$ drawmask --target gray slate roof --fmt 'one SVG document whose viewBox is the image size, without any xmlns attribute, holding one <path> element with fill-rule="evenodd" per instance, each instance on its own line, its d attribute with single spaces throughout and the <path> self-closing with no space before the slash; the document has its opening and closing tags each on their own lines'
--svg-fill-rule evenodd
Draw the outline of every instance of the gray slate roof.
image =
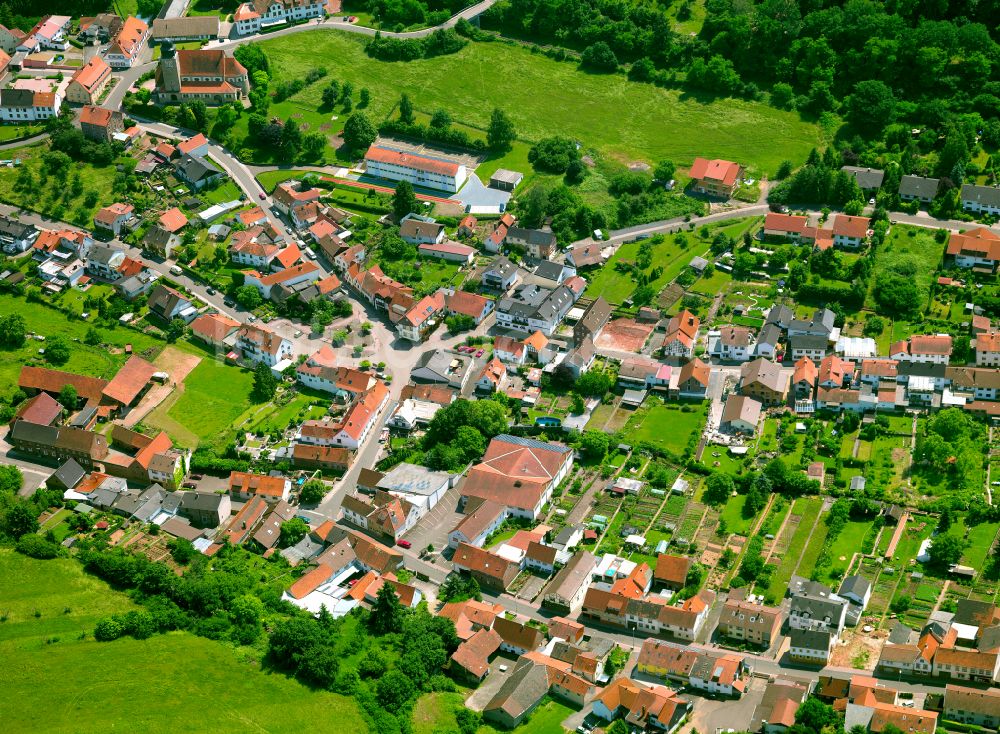
<svg viewBox="0 0 1000 734">
<path fill-rule="evenodd" d="M 996 207 L 1000 207 L 1000 188 L 996 188 L 985 186 L 967 184 L 962 186 L 961 191 L 961 200 L 964 202 L 968 201 L 977 203 L 984 206 Z"/>
<path fill-rule="evenodd" d="M 898 192 L 900 196 L 908 196 L 923 199 L 932 199 L 936 196 L 939 184 L 939 179 L 923 177 L 912 175 L 907 175 L 902 177 Z"/>
<path fill-rule="evenodd" d="M 850 166 L 845 166 L 840 169 L 853 175 L 859 187 L 863 190 L 870 190 L 880 188 L 884 179 L 884 171 L 878 169 Z"/>
</svg>

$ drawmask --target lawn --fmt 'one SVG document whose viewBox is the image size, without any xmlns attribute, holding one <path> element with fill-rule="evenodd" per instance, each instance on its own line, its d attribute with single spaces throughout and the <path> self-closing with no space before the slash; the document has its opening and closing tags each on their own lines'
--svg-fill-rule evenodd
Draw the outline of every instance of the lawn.
<svg viewBox="0 0 1000 734">
<path fill-rule="evenodd" d="M 678 456 L 683 454 L 692 437 L 700 432 L 705 420 L 705 408 L 684 411 L 680 406 L 664 404 L 655 398 L 648 398 L 644 405 L 629 419 L 624 431 L 625 442 L 633 445 L 645 442 Z"/>
<path fill-rule="evenodd" d="M 47 179 L 44 184 L 40 182 L 41 156 L 49 149 L 45 143 L 3 151 L 3 158 L 21 158 L 23 167 L 29 168 L 35 179 L 35 185 L 27 190 L 16 190 L 15 185 L 20 175 L 20 168 L 0 167 L 0 200 L 35 211 L 54 219 L 68 222 L 85 227 L 93 227 L 93 214 L 102 207 L 113 203 L 116 199 L 113 188 L 116 170 L 114 165 L 99 168 L 84 162 L 74 162 L 70 169 L 72 178 L 79 174 L 83 194 L 73 197 L 65 177 Z M 97 192 L 97 202 L 91 208 L 85 205 L 84 198 L 89 191 Z"/>
<path fill-rule="evenodd" d="M 967 537 L 970 543 L 962 558 L 961 563 L 974 568 L 980 571 L 984 568 L 986 559 L 990 551 L 994 539 L 1000 526 L 996 523 L 980 523 L 968 529 Z"/>
<path fill-rule="evenodd" d="M 8 142 L 20 139 L 31 137 L 43 131 L 43 126 L 39 125 L 0 125 L 0 142 Z M 5 159 L 12 157 L 6 151 L 2 154 Z"/>
<path fill-rule="evenodd" d="M 205 202 L 212 205 L 236 200 L 240 200 L 244 198 L 244 194 L 234 181 L 227 179 L 221 185 L 209 190 L 204 190 L 198 194 Z"/>
<path fill-rule="evenodd" d="M 163 346 L 163 342 L 135 330 L 123 328 L 100 328 L 104 343 L 114 346 L 117 353 L 112 353 L 105 347 L 92 347 L 85 344 L 82 340 L 90 327 L 87 322 L 75 319 L 71 320 L 63 313 L 43 303 L 33 302 L 11 294 L 0 294 L 0 314 L 17 312 L 24 316 L 28 330 L 49 337 L 61 335 L 70 340 L 77 339 L 81 341 L 72 343 L 69 362 L 54 369 L 110 379 L 128 358 L 121 349 L 126 344 L 132 344 L 135 353 L 139 354 L 149 350 L 158 350 Z M 23 347 L 15 349 L 0 349 L 0 394 L 8 394 L 16 387 L 21 367 L 27 364 L 50 367 L 36 352 L 45 346 L 43 342 L 28 340 Z"/>
<path fill-rule="evenodd" d="M 829 548 L 830 566 L 828 570 L 829 579 L 841 579 L 845 573 L 855 552 L 861 552 L 864 540 L 872 527 L 874 521 L 848 521 L 837 537 L 831 544 Z"/>
<path fill-rule="evenodd" d="M 238 659 L 232 647 L 185 633 L 160 634 L 142 642 L 129 638 L 110 643 L 96 643 L 89 634 L 98 618 L 133 607 L 127 595 L 114 592 L 105 584 L 84 574 L 75 560 L 37 561 L 0 549 L 0 578 L 4 579 L 3 609 L 8 618 L 0 627 L 0 652 L 5 662 L 0 675 L 0 719 L 7 734 L 34 732 L 73 733 L 120 731 L 167 732 L 291 732 L 298 731 L 363 732 L 367 729 L 352 700 L 330 693 L 313 691 L 282 675 L 265 674 L 255 667 Z"/>
<path fill-rule="evenodd" d="M 205 357 L 184 380 L 184 390 L 167 399 L 145 418 L 143 423 L 166 431 L 176 443 L 187 448 L 194 448 L 199 445 L 220 441 L 224 443 L 230 436 L 237 419 L 250 407 L 250 395 L 252 388 L 252 372 Z"/>
<path fill-rule="evenodd" d="M 767 594 L 768 599 L 774 601 L 779 600 L 784 597 L 790 579 L 813 532 L 813 526 L 822 506 L 822 500 L 818 498 L 806 497 L 796 499 L 792 507 L 792 513 L 801 516 L 801 520 L 797 526 L 787 549 L 782 556 L 779 567 L 772 575 Z"/>
<path fill-rule="evenodd" d="M 484 130 L 493 109 L 500 106 L 512 117 L 521 139 L 532 141 L 557 133 L 575 138 L 624 163 L 638 158 L 653 163 L 666 157 L 686 166 L 697 156 L 728 158 L 773 173 L 783 159 L 802 160 L 821 141 L 820 127 L 801 120 L 797 114 L 781 111 L 759 103 L 733 99 L 703 102 L 691 95 L 628 81 L 624 76 L 581 73 L 575 63 L 558 62 L 519 46 L 496 43 L 472 43 L 456 54 L 403 63 L 385 62 L 370 58 L 363 52 L 366 39 L 334 30 L 317 30 L 262 41 L 277 81 L 301 78 L 322 59 L 332 78 L 372 91 L 370 115 L 377 125 L 406 92 L 422 113 L 444 107 L 456 121 Z M 318 81 L 293 98 L 312 110 L 317 109 L 324 84 Z M 509 85 L 496 82 L 498 69 L 517 69 L 517 82 Z"/>
<path fill-rule="evenodd" d="M 304 169 L 297 169 L 293 170 L 270 170 L 257 173 L 256 178 L 264 190 L 271 194 L 278 184 L 293 179 L 300 179 L 304 176 L 314 172 Z"/>
<path fill-rule="evenodd" d="M 928 297 L 935 272 L 943 256 L 945 244 L 936 241 L 933 231 L 925 228 L 898 224 L 892 227 L 884 243 L 877 251 L 875 262 L 875 274 L 890 267 L 898 267 L 901 262 L 910 263 L 914 272 L 912 277 L 919 287 L 924 299 Z M 873 288 L 877 277 L 872 277 Z"/>
<path fill-rule="evenodd" d="M 722 510 L 720 518 L 726 522 L 727 532 L 742 535 L 746 535 L 752 526 L 755 519 L 754 517 L 747 518 L 743 513 L 743 509 L 746 502 L 746 495 L 737 495 L 729 498 Z"/>
</svg>

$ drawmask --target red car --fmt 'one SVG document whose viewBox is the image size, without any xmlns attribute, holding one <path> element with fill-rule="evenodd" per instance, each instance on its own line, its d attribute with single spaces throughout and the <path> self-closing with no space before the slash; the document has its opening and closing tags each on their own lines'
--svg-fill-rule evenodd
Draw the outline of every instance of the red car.
<svg viewBox="0 0 1000 734">
<path fill-rule="evenodd" d="M 410 541 L 403 539 L 397 540 L 397 545 L 405 549 L 409 549 L 412 547 L 412 543 Z"/>
<path fill-rule="evenodd" d="M 266 196 L 264 193 L 260 193 L 259 195 L 259 199 L 261 200 L 265 200 Z"/>
</svg>

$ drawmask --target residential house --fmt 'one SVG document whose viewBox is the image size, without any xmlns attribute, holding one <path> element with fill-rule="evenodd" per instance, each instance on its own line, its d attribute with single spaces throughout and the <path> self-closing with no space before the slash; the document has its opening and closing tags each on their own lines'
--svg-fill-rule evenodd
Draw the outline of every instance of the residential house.
<svg viewBox="0 0 1000 734">
<path fill-rule="evenodd" d="M 244 358 L 254 362 L 262 362 L 272 367 L 283 360 L 291 358 L 293 353 L 293 345 L 290 341 L 267 328 L 259 325 L 246 324 L 237 331 L 236 347 L 242 354 Z"/>
<path fill-rule="evenodd" d="M 678 606 L 669 605 L 663 600 L 633 598 L 592 586 L 586 592 L 582 606 L 581 618 L 594 620 L 602 624 L 636 630 L 648 636 L 667 635 L 686 640 L 694 640 L 703 627 L 715 597 L 714 593 L 704 589 Z"/>
<path fill-rule="evenodd" d="M 685 309 L 669 320 L 662 348 L 665 357 L 692 357 L 700 325 L 700 319 Z"/>
<path fill-rule="evenodd" d="M 476 389 L 485 392 L 494 392 L 503 391 L 507 383 L 507 372 L 506 367 L 502 361 L 497 357 L 493 357 L 482 369 L 476 382 Z"/>
<path fill-rule="evenodd" d="M 978 214 L 986 214 L 995 216 L 1000 214 L 1000 188 L 982 185 L 965 184 L 961 188 L 960 199 L 963 210 Z"/>
<path fill-rule="evenodd" d="M 513 294 L 501 300 L 497 306 L 496 315 L 497 323 L 500 327 L 529 334 L 540 330 L 546 336 L 550 336 L 575 302 L 571 291 L 563 285 L 553 289 L 543 288 L 538 286 L 523 284 L 515 288 Z"/>
<path fill-rule="evenodd" d="M 233 15 L 234 28 L 237 35 L 244 36 L 254 34 L 290 23 L 306 21 L 313 18 L 325 18 L 328 6 L 320 0 L 250 0 L 239 5 Z"/>
<path fill-rule="evenodd" d="M 782 734 L 796 724 L 795 717 L 797 710 L 809 695 L 809 688 L 803 684 L 779 678 L 769 683 L 749 725 L 748 730 L 765 734 Z"/>
<path fill-rule="evenodd" d="M 559 666 L 550 658 L 539 653 L 529 653 L 521 657 L 496 694 L 486 705 L 483 711 L 484 718 L 505 728 L 514 728 L 523 722 L 542 701 L 546 694 L 565 699 L 578 706 L 582 705 L 593 689 L 590 683 L 566 670 L 567 666 Z"/>
<path fill-rule="evenodd" d="M 832 225 L 833 243 L 838 246 L 853 248 L 859 247 L 867 238 L 870 227 L 870 218 L 837 214 Z"/>
<path fill-rule="evenodd" d="M 715 197 L 730 198 L 738 184 L 743 167 L 736 163 L 719 159 L 709 160 L 702 158 L 695 158 L 690 170 L 691 186 L 693 191 Z"/>
<path fill-rule="evenodd" d="M 245 67 L 221 49 L 175 50 L 170 42 L 161 45 L 161 57 L 155 73 L 154 100 L 160 104 L 187 102 L 199 100 L 209 105 L 217 105 L 245 99 L 250 90 L 249 75 Z"/>
<path fill-rule="evenodd" d="M 550 259 L 557 251 L 557 244 L 555 235 L 549 230 L 530 229 L 519 227 L 510 227 L 505 238 L 505 245 L 523 248 L 527 255 L 534 259 L 541 260 Z"/>
<path fill-rule="evenodd" d="M 744 434 L 755 435 L 763 407 L 759 401 L 747 396 L 730 394 L 724 405 L 720 425 L 720 429 Z"/>
<path fill-rule="evenodd" d="M 867 196 L 873 196 L 881 188 L 885 175 L 883 170 L 869 168 L 865 167 L 847 166 L 843 166 L 841 170 L 849 174 L 854 178 L 862 192 Z"/>
<path fill-rule="evenodd" d="M 1000 371 L 995 369 L 964 367 L 949 367 L 946 372 L 946 378 L 950 383 L 954 393 L 967 396 L 970 401 L 997 401 L 1000 397 Z"/>
<path fill-rule="evenodd" d="M 949 363 L 953 345 L 952 336 L 945 334 L 935 335 L 913 335 L 909 339 L 895 342 L 891 345 L 889 350 L 891 358 L 900 362 L 923 364 L 936 364 L 945 365 Z"/>
<path fill-rule="evenodd" d="M 678 397 L 685 398 L 702 399 L 706 397 L 711 371 L 710 366 L 699 359 L 695 358 L 681 366 L 678 378 Z"/>
<path fill-rule="evenodd" d="M 232 511 L 230 494 L 220 494 L 213 492 L 188 491 L 181 493 L 180 511 L 196 526 L 211 528 L 220 526 L 228 519 Z"/>
<path fill-rule="evenodd" d="M 383 491 L 377 491 L 370 500 L 360 495 L 348 495 L 343 498 L 342 511 L 344 520 L 368 532 L 381 540 L 393 544 L 415 525 L 420 516 L 419 509 L 407 501 Z"/>
<path fill-rule="evenodd" d="M 253 270 L 244 271 L 244 284 L 255 286 L 263 298 L 273 300 L 284 300 L 277 297 L 281 294 L 287 296 L 316 282 L 322 274 L 322 270 L 313 262 L 304 262 L 297 265 L 265 275 Z"/>
<path fill-rule="evenodd" d="M 109 451 L 106 437 L 101 434 L 73 427 L 42 425 L 18 419 L 9 431 L 7 441 L 18 450 L 38 457 L 42 460 L 62 463 L 69 459 L 73 459 L 86 469 L 90 469 L 107 457 Z"/>
<path fill-rule="evenodd" d="M 176 290 L 158 283 L 151 290 L 148 301 L 149 308 L 152 313 L 167 322 L 180 317 L 188 321 L 187 316 L 193 317 L 194 311 L 191 301 L 185 296 Z"/>
<path fill-rule="evenodd" d="M 166 258 L 170 258 L 173 252 L 181 243 L 181 236 L 166 229 L 154 223 L 146 232 L 143 242 L 145 249 Z"/>
<path fill-rule="evenodd" d="M 495 618 L 492 629 L 501 637 L 501 650 L 519 656 L 540 648 L 544 640 L 544 636 L 540 630 L 535 627 L 513 620 L 502 615 Z"/>
<path fill-rule="evenodd" d="M 86 271 L 91 275 L 111 281 L 119 280 L 120 276 L 119 270 L 126 257 L 125 251 L 116 247 L 96 244 L 90 248 L 87 258 Z"/>
<path fill-rule="evenodd" d="M 491 629 L 496 618 L 505 612 L 501 605 L 470 599 L 466 601 L 445 603 L 437 613 L 437 616 L 448 618 L 454 623 L 457 636 L 462 641 L 468 640 L 478 632 Z"/>
<path fill-rule="evenodd" d="M 105 59 L 108 65 L 114 69 L 121 70 L 131 68 L 144 48 L 149 34 L 149 27 L 143 20 L 130 15 L 105 52 Z"/>
<path fill-rule="evenodd" d="M 208 313 L 200 316 L 191 322 L 191 333 L 210 346 L 220 350 L 229 348 L 228 340 L 233 336 L 240 327 L 240 323 L 220 313 Z"/>
<path fill-rule="evenodd" d="M 933 662 L 933 676 L 948 676 L 954 680 L 962 680 L 981 683 L 994 683 L 1000 670 L 1000 653 L 975 650 L 965 650 L 952 647 L 941 646 L 935 652 Z"/>
<path fill-rule="evenodd" d="M 768 650 L 779 638 L 783 620 L 781 608 L 751 603 L 743 600 L 729 600 L 724 604 L 717 628 L 717 633 L 723 637 L 746 642 Z"/>
<path fill-rule="evenodd" d="M 596 557 L 588 551 L 582 550 L 574 553 L 543 590 L 541 603 L 543 607 L 565 614 L 573 614 L 581 607 L 588 588 L 589 579 L 596 565 Z"/>
<path fill-rule="evenodd" d="M 411 380 L 425 382 L 437 383 L 455 388 L 460 391 L 464 389 L 472 373 L 473 360 L 464 356 L 438 349 L 421 355 L 411 371 Z"/>
<path fill-rule="evenodd" d="M 470 238 L 475 236 L 476 232 L 476 228 L 478 221 L 474 215 L 468 214 L 460 221 L 457 230 L 457 236 L 461 238 Z"/>
<path fill-rule="evenodd" d="M 935 178 L 931 178 L 912 175 L 904 175 L 901 179 L 898 191 L 899 198 L 903 201 L 918 201 L 924 203 L 930 203 L 936 196 L 939 188 L 940 180 Z"/>
<path fill-rule="evenodd" d="M 95 227 L 111 231 L 115 236 L 119 235 L 123 226 L 134 218 L 134 208 L 131 204 L 119 203 L 115 203 L 99 210 L 94 216 L 94 223 Z"/>
<path fill-rule="evenodd" d="M 235 233 L 231 240 L 229 249 L 230 257 L 234 263 L 264 270 L 270 269 L 281 251 L 292 246 L 288 244 L 278 230 L 269 224 L 253 226 Z"/>
<path fill-rule="evenodd" d="M 501 256 L 496 258 L 481 274 L 481 282 L 485 287 L 506 292 L 511 288 L 517 279 L 517 266 L 505 257 Z"/>
<path fill-rule="evenodd" d="M 85 42 L 92 42 L 107 43 L 118 34 L 124 22 L 122 18 L 114 13 L 101 13 L 92 18 L 81 17 L 79 23 L 79 33 L 78 40 Z"/>
<path fill-rule="evenodd" d="M 848 601 L 835 594 L 823 585 L 806 581 L 807 585 L 802 591 L 791 589 L 792 596 L 788 621 L 791 629 L 831 630 L 835 638 L 841 634 L 847 621 Z"/>
<path fill-rule="evenodd" d="M 599 295 L 586 309 L 581 317 L 573 327 L 573 339 L 574 345 L 578 345 L 588 338 L 595 341 L 612 315 L 612 306 Z"/>
<path fill-rule="evenodd" d="M 467 316 L 473 320 L 477 326 L 494 310 L 494 301 L 476 294 L 461 290 L 454 290 L 450 292 L 445 291 L 445 307 L 449 315 L 458 315 Z"/>
<path fill-rule="evenodd" d="M 96 105 L 107 86 L 112 74 L 111 67 L 99 56 L 95 55 L 77 71 L 72 76 L 65 93 L 66 101 L 72 104 L 89 105 Z M 81 128 L 86 136 L 91 138 L 84 126 L 83 111 L 81 113 Z M 93 138 L 103 142 L 109 142 L 112 137 L 108 135 L 102 138 Z M 115 112 L 111 110 L 104 110 L 109 119 Z M 121 113 L 117 112 L 118 118 L 121 121 Z M 89 119 L 87 124 L 94 124 Z M 90 111 L 89 116 L 96 114 Z"/>
<path fill-rule="evenodd" d="M 424 218 L 408 215 L 400 223 L 400 237 L 407 243 L 416 245 L 427 244 L 439 244 L 445 242 L 445 233 L 443 225 L 432 220 L 428 221 Z"/>
<path fill-rule="evenodd" d="M 953 721 L 962 724 L 970 724 L 989 729 L 1000 729 L 1000 689 L 996 688 L 979 689 L 966 687 L 948 683 L 946 687 L 943 702 L 943 718 L 948 721 Z"/>
<path fill-rule="evenodd" d="M 815 364 L 809 357 L 803 357 L 795 362 L 792 380 L 792 387 L 795 399 L 811 399 L 815 388 L 818 372 Z"/>
<path fill-rule="evenodd" d="M 742 655 L 731 653 L 721 655 L 710 653 L 700 653 L 691 668 L 687 682 L 690 687 L 710 694 L 736 698 L 741 697 L 748 685 L 749 671 Z"/>
<path fill-rule="evenodd" d="M 789 657 L 794 662 L 804 664 L 824 666 L 829 663 L 831 652 L 837 638 L 835 633 L 830 629 L 818 629 L 792 627 L 789 635 L 790 639 Z"/>
<path fill-rule="evenodd" d="M 450 192 L 457 192 L 468 177 L 468 172 L 464 164 L 444 160 L 414 153 L 407 153 L 376 145 L 372 145 L 365 154 L 365 166 L 368 174 L 380 178 L 399 181 L 405 180 L 417 186 Z"/>
<path fill-rule="evenodd" d="M 570 250 L 566 255 L 566 261 L 578 270 L 583 268 L 599 266 L 603 264 L 605 259 L 602 250 L 602 246 L 600 242 L 591 242 L 576 247 Z"/>
<path fill-rule="evenodd" d="M 495 592 L 501 593 L 505 591 L 520 571 L 519 563 L 501 557 L 488 551 L 461 542 L 456 549 L 452 559 L 453 568 L 457 571 L 467 573 L 482 586 Z"/>
<path fill-rule="evenodd" d="M 951 259 L 956 267 L 967 268 L 981 268 L 989 272 L 995 272 L 1000 258 L 1000 236 L 989 229 L 980 227 L 961 233 L 954 233 L 950 235 L 946 251 L 946 256 Z"/>
<path fill-rule="evenodd" d="M 10 88 L 0 90 L 0 122 L 9 123 L 25 123 L 48 119 L 57 116 L 62 97 L 56 92 L 40 92 L 27 89 L 19 89 Z"/>
<path fill-rule="evenodd" d="M 79 122 L 82 133 L 86 138 L 99 142 L 111 142 L 116 134 L 121 133 L 123 129 L 123 116 L 121 112 L 87 104 L 80 110 Z M 95 56 L 93 60 L 100 61 L 100 58 Z M 107 73 L 110 77 L 110 68 Z M 72 85 L 68 89 L 72 89 Z"/>
<path fill-rule="evenodd" d="M 709 341 L 712 346 L 710 353 L 724 361 L 745 362 L 751 358 L 755 341 L 753 332 L 746 327 L 734 326 L 726 326 L 721 329 L 716 339 Z"/>
<path fill-rule="evenodd" d="M 260 497 L 270 504 L 288 500 L 291 486 L 291 482 L 287 477 L 279 476 L 263 475 L 237 471 L 232 471 L 229 478 L 228 489 L 231 496 L 239 500 L 248 500 L 252 497 Z"/>
<path fill-rule="evenodd" d="M 670 734 L 678 730 L 692 708 L 692 704 L 679 696 L 672 690 L 663 686 L 647 684 L 627 677 L 621 677 L 609 684 L 593 702 L 593 714 L 604 721 L 611 722 L 617 719 L 625 720 L 627 726 L 640 730 L 660 731 Z"/>
<path fill-rule="evenodd" d="M 765 237 L 779 238 L 798 242 L 808 226 L 808 217 L 784 214 L 775 212 L 767 212 L 762 230 Z"/>
<path fill-rule="evenodd" d="M 975 363 L 977 367 L 1000 367 L 1000 331 L 977 335 L 975 342 Z"/>
<path fill-rule="evenodd" d="M 465 503 L 473 497 L 505 504 L 511 515 L 535 519 L 540 516 L 543 507 L 551 498 L 553 489 L 568 475 L 573 463 L 573 451 L 566 446 L 500 434 L 492 439 L 481 462 L 470 469 L 460 487 L 460 495 Z"/>
<path fill-rule="evenodd" d="M 472 499 L 465 506 L 466 513 L 450 533 L 448 537 L 448 546 L 456 549 L 461 542 L 476 547 L 483 547 L 488 537 L 500 527 L 509 514 L 505 505 L 501 503 L 488 500 Z"/>
<path fill-rule="evenodd" d="M 788 376 L 784 373 L 779 365 L 766 359 L 759 358 L 753 361 L 743 364 L 741 368 L 740 393 L 753 398 L 765 406 L 774 406 L 784 404 L 787 398 L 788 388 Z"/>
<path fill-rule="evenodd" d="M 439 318 L 445 309 L 445 298 L 443 292 L 439 291 L 431 295 L 426 296 L 414 304 L 396 324 L 396 328 L 401 338 L 416 343 L 421 343 L 440 323 L 441 319 Z"/>
</svg>

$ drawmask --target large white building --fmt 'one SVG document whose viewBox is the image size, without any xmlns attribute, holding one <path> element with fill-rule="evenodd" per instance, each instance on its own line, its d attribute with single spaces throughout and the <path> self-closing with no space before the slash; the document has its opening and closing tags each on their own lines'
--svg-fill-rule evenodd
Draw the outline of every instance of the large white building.
<svg viewBox="0 0 1000 734">
<path fill-rule="evenodd" d="M 42 92 L 29 89 L 2 89 L 0 93 L 0 122 L 9 123 L 18 123 L 29 122 L 47 119 L 57 115 L 62 99 L 60 92 Z"/>
<path fill-rule="evenodd" d="M 467 168 L 462 164 L 410 153 L 406 153 L 373 145 L 365 155 L 366 170 L 369 175 L 391 180 L 408 181 L 416 186 L 452 192 L 457 192 L 468 177 Z"/>
<path fill-rule="evenodd" d="M 239 5 L 233 16 L 237 34 L 243 36 L 258 33 L 264 28 L 289 22 L 325 17 L 326 3 L 321 0 L 253 0 Z"/>
</svg>

